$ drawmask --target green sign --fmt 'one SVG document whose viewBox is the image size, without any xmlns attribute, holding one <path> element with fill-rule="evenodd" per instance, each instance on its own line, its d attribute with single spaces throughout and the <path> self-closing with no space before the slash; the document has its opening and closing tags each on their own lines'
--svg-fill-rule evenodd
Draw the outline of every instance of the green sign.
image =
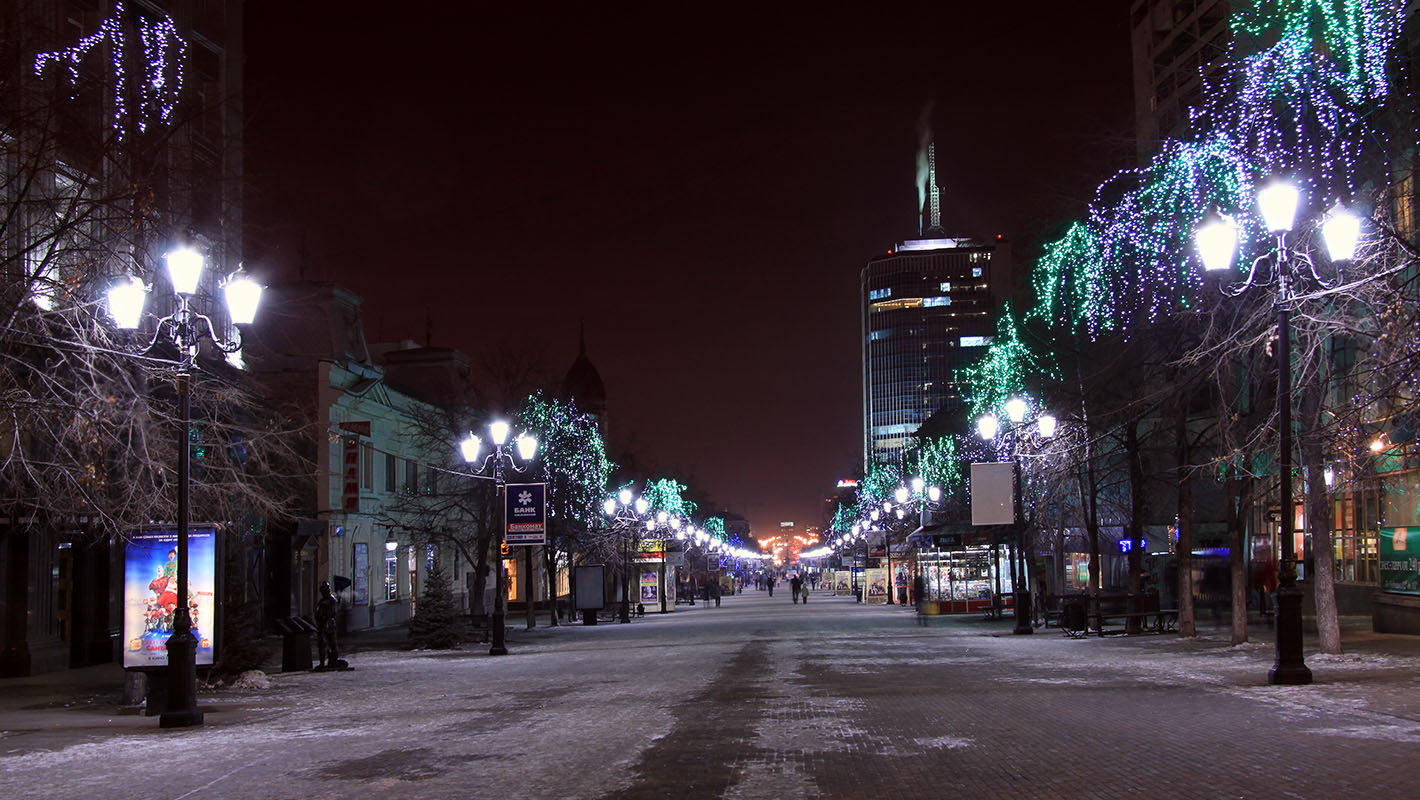
<svg viewBox="0 0 1420 800">
<path fill-rule="evenodd" d="M 1386 592 L 1420 595 L 1420 528 L 1391 527 L 1379 529 L 1380 588 Z"/>
</svg>

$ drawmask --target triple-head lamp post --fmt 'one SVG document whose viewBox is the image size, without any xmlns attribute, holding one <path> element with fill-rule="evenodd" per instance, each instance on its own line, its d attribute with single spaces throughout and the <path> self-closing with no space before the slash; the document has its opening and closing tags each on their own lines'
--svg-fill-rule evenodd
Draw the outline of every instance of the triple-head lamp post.
<svg viewBox="0 0 1420 800">
<path fill-rule="evenodd" d="M 502 512 L 496 539 L 495 599 L 492 620 L 490 655 L 506 655 L 506 586 L 502 555 L 507 527 L 506 510 L 506 468 L 520 473 L 526 471 L 537 454 L 538 442 L 535 438 L 525 433 L 515 438 L 516 459 L 507 445 L 510 427 L 506 421 L 496 420 L 489 424 L 489 433 L 494 449 L 479 463 L 482 440 L 471 432 L 460 444 L 461 453 L 472 474 L 480 478 L 491 465 L 496 488 L 496 501 Z M 532 603 L 531 545 L 529 548 L 529 573 L 526 580 L 528 589 L 526 602 Z"/>
<path fill-rule="evenodd" d="M 1024 398 L 1016 397 L 1006 401 L 1007 423 L 1004 428 L 1010 434 L 1009 445 L 1013 468 L 1013 517 L 1015 532 L 1015 554 L 1012 560 L 1012 581 L 1015 622 L 1014 634 L 1033 634 L 1030 591 L 1028 584 L 1028 556 L 1025 545 L 1025 518 L 1023 510 L 1023 484 L 1020 452 L 1023 438 L 1027 435 L 1026 421 L 1029 405 Z M 1000 419 L 991 414 L 985 414 L 977 420 L 978 434 L 986 441 L 993 440 L 1002 427 Z M 1056 418 L 1048 414 L 1039 414 L 1036 418 L 1036 434 L 1043 440 L 1053 438 L 1057 426 Z"/>
<path fill-rule="evenodd" d="M 1255 259 L 1242 281 L 1221 287 L 1224 293 L 1233 297 L 1257 286 L 1274 287 L 1273 302 L 1277 313 L 1278 419 L 1281 558 L 1277 593 L 1277 623 L 1276 658 L 1267 678 L 1273 685 L 1302 685 L 1311 683 L 1313 677 L 1303 658 L 1302 597 L 1297 581 L 1295 534 L 1295 505 L 1293 500 L 1290 311 L 1298 300 L 1298 288 L 1328 290 L 1342 282 L 1341 266 L 1354 259 L 1361 232 L 1360 220 L 1337 203 L 1321 220 L 1320 231 L 1336 273 L 1333 279 L 1323 278 L 1309 252 L 1289 245 L 1287 235 L 1293 230 L 1302 195 L 1293 184 L 1276 180 L 1259 191 L 1256 197 L 1263 221 L 1276 245 Z M 1239 229 L 1234 219 L 1215 213 L 1198 228 L 1195 238 L 1205 270 L 1211 272 L 1231 269 L 1239 239 Z"/>
<path fill-rule="evenodd" d="M 221 283 L 233 332 L 231 340 L 219 335 L 211 319 L 193 309 L 192 300 L 198 290 L 205 261 L 203 254 L 190 247 L 181 247 L 165 254 L 169 280 L 178 307 L 170 314 L 156 319 L 153 339 L 134 352 L 151 352 L 163 345 L 176 348 L 174 380 L 178 398 L 179 422 L 177 478 L 177 600 L 171 636 L 167 641 L 167 703 L 159 721 L 161 727 L 201 726 L 205 715 L 196 707 L 196 638 L 192 633 L 188 580 L 188 559 L 190 476 L 191 377 L 202 342 L 206 340 L 223 353 L 230 354 L 240 351 L 241 337 L 238 325 L 250 324 L 254 319 L 263 288 L 242 273 L 240 266 Z M 151 288 L 129 272 L 107 291 L 108 309 L 118 329 L 136 330 L 143 322 L 145 299 Z"/>
</svg>

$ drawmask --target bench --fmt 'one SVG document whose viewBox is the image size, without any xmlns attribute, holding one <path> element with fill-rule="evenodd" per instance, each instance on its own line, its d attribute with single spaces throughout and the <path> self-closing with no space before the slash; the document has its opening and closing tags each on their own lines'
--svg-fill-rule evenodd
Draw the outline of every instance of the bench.
<svg viewBox="0 0 1420 800">
<path fill-rule="evenodd" d="M 1127 611 L 1113 612 L 1099 612 L 1088 615 L 1093 624 L 1089 629 L 1100 635 L 1115 635 L 1129 633 L 1130 621 L 1138 620 L 1139 631 L 1158 634 L 1177 631 L 1178 609 L 1160 609 L 1156 610 L 1132 612 Z M 1106 629 L 1107 622 L 1117 622 L 1120 626 L 1118 630 Z"/>
</svg>

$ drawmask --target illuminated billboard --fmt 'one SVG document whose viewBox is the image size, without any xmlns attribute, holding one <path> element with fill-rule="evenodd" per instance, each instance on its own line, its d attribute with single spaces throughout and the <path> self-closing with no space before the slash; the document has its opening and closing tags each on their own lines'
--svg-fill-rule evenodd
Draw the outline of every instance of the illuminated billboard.
<svg viewBox="0 0 1420 800">
<path fill-rule="evenodd" d="M 123 638 L 123 667 L 128 668 L 167 667 L 166 640 L 170 638 L 177 605 L 177 533 L 175 529 L 152 529 L 132 533 L 125 544 Z M 214 659 L 217 536 L 215 526 L 207 525 L 188 529 L 188 596 L 193 635 L 197 640 L 196 661 L 197 665 L 211 665 Z"/>
</svg>

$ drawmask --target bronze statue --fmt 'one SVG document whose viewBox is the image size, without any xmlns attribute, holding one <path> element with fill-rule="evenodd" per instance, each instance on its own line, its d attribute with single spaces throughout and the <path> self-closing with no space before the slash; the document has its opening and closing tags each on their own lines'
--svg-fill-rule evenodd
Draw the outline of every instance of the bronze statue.
<svg viewBox="0 0 1420 800">
<path fill-rule="evenodd" d="M 315 670 L 342 670 L 349 669 L 348 663 L 338 657 L 336 618 L 338 602 L 332 591 L 329 581 L 323 581 L 319 588 L 319 598 L 316 604 L 315 616 L 319 664 Z"/>
</svg>

